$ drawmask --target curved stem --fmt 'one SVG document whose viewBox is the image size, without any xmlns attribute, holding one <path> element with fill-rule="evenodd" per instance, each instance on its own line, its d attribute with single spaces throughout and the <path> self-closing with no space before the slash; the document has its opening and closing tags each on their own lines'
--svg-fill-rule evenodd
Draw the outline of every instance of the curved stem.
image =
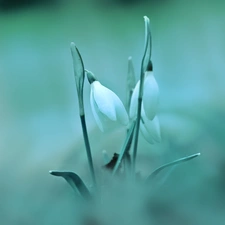
<svg viewBox="0 0 225 225">
<path fill-rule="evenodd" d="M 136 125 L 134 137 L 134 142 L 133 155 L 132 166 L 133 164 L 132 169 L 133 173 L 135 173 L 136 158 L 137 152 L 138 143 L 139 131 L 140 126 L 141 112 L 142 97 L 139 97 L 138 100 L 138 105 L 137 114 Z"/>
<path fill-rule="evenodd" d="M 144 53 L 141 64 L 140 83 L 139 90 L 138 101 L 137 116 L 135 134 L 134 139 L 133 158 L 133 173 L 135 173 L 135 169 L 137 150 L 138 143 L 139 131 L 141 115 L 141 110 L 143 94 L 144 80 L 145 73 L 148 67 L 149 63 L 151 63 L 151 50 L 152 46 L 151 33 L 149 23 L 149 18 L 145 16 L 144 18 L 145 24 L 145 48 Z"/>
<path fill-rule="evenodd" d="M 87 130 L 85 116 L 84 114 L 82 115 L 80 115 L 81 122 L 83 134 L 86 150 L 88 161 L 90 171 L 93 183 L 95 188 L 96 188 L 97 185 L 96 180 L 94 168 L 93 163 L 91 151 L 90 146 Z"/>
</svg>

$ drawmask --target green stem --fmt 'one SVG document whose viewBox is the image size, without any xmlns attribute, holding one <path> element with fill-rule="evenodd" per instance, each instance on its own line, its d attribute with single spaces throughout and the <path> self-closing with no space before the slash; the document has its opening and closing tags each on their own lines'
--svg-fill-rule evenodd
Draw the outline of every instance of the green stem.
<svg viewBox="0 0 225 225">
<path fill-rule="evenodd" d="M 138 101 L 137 116 L 135 134 L 134 139 L 133 158 L 133 162 L 132 167 L 133 171 L 131 172 L 135 173 L 135 168 L 137 151 L 138 143 L 139 132 L 141 115 L 141 108 L 142 104 L 143 92 L 144 79 L 145 73 L 148 67 L 149 63 L 151 63 L 151 35 L 149 23 L 149 19 L 145 16 L 144 18 L 145 22 L 145 48 L 144 53 L 141 64 L 140 83 L 139 90 Z"/>
<path fill-rule="evenodd" d="M 120 152 L 119 157 L 117 160 L 116 164 L 113 170 L 113 175 L 115 175 L 125 155 L 126 154 L 127 154 L 130 148 L 132 142 L 134 129 L 135 127 L 135 123 L 134 121 L 130 128 L 126 138 L 123 146 Z"/>
<path fill-rule="evenodd" d="M 134 137 L 134 141 L 133 156 L 133 164 L 132 162 L 133 167 L 132 168 L 134 174 L 135 172 L 136 159 L 137 151 L 138 143 L 139 131 L 140 125 L 141 113 L 142 97 L 139 97 L 138 100 L 138 107 L 137 112 L 136 127 Z"/>
<path fill-rule="evenodd" d="M 197 157 L 201 155 L 200 153 L 198 153 L 185 157 L 181 158 L 172 162 L 165 164 L 162 166 L 161 166 L 155 170 L 150 174 L 146 180 L 147 182 L 151 181 L 151 179 L 155 177 L 159 172 L 168 167 L 176 165 L 192 159 Z"/>
<path fill-rule="evenodd" d="M 96 180 L 94 168 L 93 163 L 91 152 L 89 140 L 87 130 L 85 116 L 84 114 L 82 115 L 80 115 L 81 122 L 83 134 L 86 150 L 89 166 L 90 171 L 94 186 L 96 188 L 97 185 Z"/>
</svg>

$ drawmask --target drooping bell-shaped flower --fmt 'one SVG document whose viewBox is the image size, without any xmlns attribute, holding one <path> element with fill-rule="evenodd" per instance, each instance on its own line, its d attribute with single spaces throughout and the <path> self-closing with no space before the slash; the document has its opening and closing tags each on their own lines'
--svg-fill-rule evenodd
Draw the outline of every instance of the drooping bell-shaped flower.
<svg viewBox="0 0 225 225">
<path fill-rule="evenodd" d="M 143 93 L 143 100 L 142 98 L 143 104 L 142 102 L 143 106 L 145 113 L 148 119 L 151 120 L 154 118 L 157 112 L 158 103 L 159 99 L 159 90 L 158 85 L 153 74 L 153 71 L 146 71 L 145 74 L 144 84 Z M 140 81 L 138 81 L 134 89 L 133 94 L 131 99 L 130 110 L 129 114 L 131 119 L 135 118 L 137 113 L 138 99 L 139 89 L 140 85 Z"/>
<path fill-rule="evenodd" d="M 101 84 L 94 76 L 90 71 L 86 71 L 89 82 L 91 86 L 90 101 L 92 112 L 96 121 L 96 122 L 100 129 L 102 131 L 106 130 L 108 121 L 117 121 L 122 124 L 126 126 L 129 122 L 129 119 L 126 111 L 124 106 L 122 102 L 116 94 L 112 91 Z"/>
<path fill-rule="evenodd" d="M 146 140 L 148 142 L 151 144 L 157 143 L 161 142 L 161 134 L 159 121 L 158 116 L 155 116 L 153 120 L 149 120 L 146 115 L 142 104 L 142 109 L 140 125 L 140 130 L 143 136 Z"/>
<path fill-rule="evenodd" d="M 153 74 L 153 71 L 147 71 L 145 74 L 144 86 L 143 99 L 143 107 L 145 112 L 148 119 L 151 120 L 155 117 L 157 111 L 159 99 L 159 90 L 158 85 Z"/>
</svg>

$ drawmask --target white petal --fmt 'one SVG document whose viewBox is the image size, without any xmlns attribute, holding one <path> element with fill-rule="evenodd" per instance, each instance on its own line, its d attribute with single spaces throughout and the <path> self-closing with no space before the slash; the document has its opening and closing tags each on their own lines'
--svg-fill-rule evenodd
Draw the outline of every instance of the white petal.
<svg viewBox="0 0 225 225">
<path fill-rule="evenodd" d="M 150 121 L 151 120 L 152 120 L 156 114 L 158 105 L 159 91 L 158 85 L 153 74 L 153 72 L 146 72 L 146 74 L 144 84 L 143 100 L 143 104 L 146 115 Z"/>
<path fill-rule="evenodd" d="M 159 121 L 157 116 L 155 116 L 153 120 L 149 120 L 146 115 L 144 110 L 142 106 L 142 118 L 141 122 L 145 128 L 148 133 L 148 138 L 149 140 L 152 139 L 154 143 L 155 142 L 161 142 L 161 134 Z M 149 142 L 151 143 L 150 140 Z"/>
<path fill-rule="evenodd" d="M 129 121 L 128 115 L 124 106 L 122 102 L 119 98 L 119 97 L 115 95 L 114 98 L 114 103 L 113 101 L 116 111 L 116 117 L 117 119 L 121 124 L 126 125 L 130 122 Z"/>
<path fill-rule="evenodd" d="M 134 89 L 131 99 L 129 114 L 130 118 L 133 119 L 135 118 L 137 114 L 138 98 L 139 93 L 140 81 L 138 81 Z"/>
<path fill-rule="evenodd" d="M 117 97 L 116 94 L 109 89 L 100 84 L 100 82 L 98 81 L 94 81 L 91 85 L 93 92 L 93 97 L 96 104 L 100 112 L 106 116 L 110 119 L 114 121 L 116 121 L 116 111 L 115 107 L 113 103 Z"/>
<path fill-rule="evenodd" d="M 145 121 L 145 124 L 144 124 L 147 130 L 154 140 L 154 141 L 159 143 L 160 141 L 161 143 L 161 134 L 159 120 L 157 116 L 155 116 L 153 120 L 149 120 Z"/>
<path fill-rule="evenodd" d="M 97 123 L 101 131 L 102 131 L 106 130 L 110 120 L 114 121 L 118 120 L 121 124 L 127 125 L 129 123 L 129 119 L 126 111 L 124 106 L 122 102 L 116 94 L 109 89 L 100 84 L 98 81 L 96 81 L 92 83 L 91 88 L 91 95 L 90 97 L 92 110 Z"/>
<path fill-rule="evenodd" d="M 149 134 L 147 130 L 143 124 L 144 123 L 140 122 L 140 130 L 142 134 L 146 141 L 150 143 L 150 144 L 154 144 L 154 142 L 152 138 Z"/>
<path fill-rule="evenodd" d="M 90 101 L 92 112 L 96 121 L 96 122 L 98 126 L 103 133 L 104 130 L 103 125 L 100 118 L 99 119 L 100 114 L 97 107 L 95 101 L 94 102 L 93 92 L 91 88 L 90 99 Z"/>
</svg>

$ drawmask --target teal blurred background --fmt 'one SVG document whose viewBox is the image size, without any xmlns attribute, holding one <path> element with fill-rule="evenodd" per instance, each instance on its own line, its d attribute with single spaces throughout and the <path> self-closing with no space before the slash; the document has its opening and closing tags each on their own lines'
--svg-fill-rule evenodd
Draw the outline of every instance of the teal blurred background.
<svg viewBox="0 0 225 225">
<path fill-rule="evenodd" d="M 225 180 L 224 176 L 225 168 L 225 100 L 225 26 L 224 1 L 178 0 L 120 1 L 106 0 L 26 1 L 0 0 L 0 144 L 0 169 L 1 173 L 0 190 L 0 224 L 40 224 L 44 225 L 55 224 L 75 224 L 74 203 L 76 199 L 71 189 L 63 180 L 52 177 L 47 173 L 51 169 L 70 169 L 79 173 L 88 185 L 90 180 L 82 138 L 69 44 L 73 40 L 81 52 L 86 68 L 94 72 L 102 83 L 116 92 L 121 99 L 125 102 L 126 94 L 127 57 L 132 55 L 137 79 L 140 71 L 140 64 L 143 52 L 144 28 L 143 15 L 150 17 L 153 40 L 153 59 L 155 76 L 160 88 L 160 102 L 159 117 L 161 122 L 163 142 L 158 145 L 150 145 L 140 136 L 138 166 L 143 175 L 148 175 L 153 169 L 166 162 L 197 152 L 202 152 L 201 157 L 177 168 L 152 199 L 152 224 L 169 224 L 198 225 L 225 224 Z M 100 168 L 103 162 L 101 152 L 104 148 L 112 155 L 122 145 L 124 130 L 119 129 L 103 134 L 99 131 L 90 112 L 89 99 L 89 85 L 85 82 L 85 102 L 90 140 L 93 148 L 96 167 Z"/>
</svg>

